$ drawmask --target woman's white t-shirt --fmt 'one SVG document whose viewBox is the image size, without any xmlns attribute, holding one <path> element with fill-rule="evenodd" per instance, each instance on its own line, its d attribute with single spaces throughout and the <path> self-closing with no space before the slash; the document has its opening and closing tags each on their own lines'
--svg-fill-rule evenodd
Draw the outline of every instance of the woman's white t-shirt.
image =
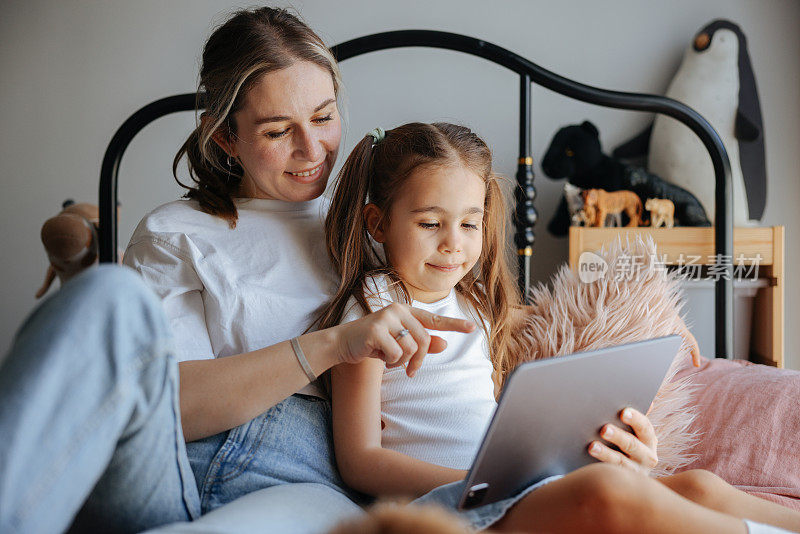
<svg viewBox="0 0 800 534">
<path fill-rule="evenodd" d="M 124 263 L 140 272 L 150 287 L 161 297 L 171 328 L 179 361 L 217 358 L 255 350 L 301 335 L 313 320 L 314 314 L 332 295 L 338 283 L 325 248 L 324 229 L 325 205 L 321 198 L 303 203 L 260 199 L 238 199 L 238 221 L 235 229 L 230 229 L 227 221 L 203 212 L 196 201 L 179 200 L 160 206 L 146 216 L 136 228 L 124 256 Z M 314 384 L 302 389 L 301 393 L 325 396 Z"/>
<path fill-rule="evenodd" d="M 431 303 L 412 301 L 410 305 L 439 315 L 467 319 L 479 325 L 472 333 L 444 332 L 430 332 L 445 339 L 448 347 L 442 353 L 426 355 L 421 367 L 413 378 L 409 378 L 402 367 L 384 369 L 381 385 L 381 419 L 385 426 L 381 434 L 381 446 L 430 463 L 457 469 L 468 469 L 471 465 L 496 405 L 487 337 L 471 307 L 453 290 L 444 299 Z M 397 291 L 386 276 L 369 277 L 365 284 L 365 295 L 372 311 L 376 311 L 394 302 L 401 301 Z M 343 322 L 351 321 L 365 315 L 354 298 L 347 305 Z"/>
</svg>

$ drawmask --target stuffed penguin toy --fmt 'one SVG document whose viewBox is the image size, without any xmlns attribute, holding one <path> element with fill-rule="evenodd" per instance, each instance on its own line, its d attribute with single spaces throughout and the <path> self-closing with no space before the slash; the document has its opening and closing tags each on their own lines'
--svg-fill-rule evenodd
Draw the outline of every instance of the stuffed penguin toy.
<svg viewBox="0 0 800 534">
<path fill-rule="evenodd" d="M 759 99 L 744 34 L 736 24 L 725 20 L 715 20 L 700 30 L 685 53 L 681 64 L 665 95 L 691 107 L 707 119 L 720 136 L 730 159 L 732 175 L 732 191 L 734 224 L 738 226 L 753 225 L 763 217 L 766 199 L 766 179 L 763 125 Z M 614 151 L 614 156 L 624 158 L 636 155 L 637 148 L 649 144 L 647 167 L 649 171 L 693 193 L 699 200 L 712 220 L 714 216 L 715 178 L 711 161 L 707 151 L 697 136 L 686 126 L 671 117 L 658 115 L 650 130 Z"/>
</svg>

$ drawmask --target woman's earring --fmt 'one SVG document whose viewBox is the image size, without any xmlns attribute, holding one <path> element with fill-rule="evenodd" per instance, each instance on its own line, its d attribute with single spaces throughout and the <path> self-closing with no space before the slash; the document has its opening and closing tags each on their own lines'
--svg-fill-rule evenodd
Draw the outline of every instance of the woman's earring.
<svg viewBox="0 0 800 534">
<path fill-rule="evenodd" d="M 228 155 L 226 159 L 227 166 L 226 177 L 226 183 L 230 183 L 231 176 L 232 172 L 232 159 L 230 155 Z"/>
</svg>

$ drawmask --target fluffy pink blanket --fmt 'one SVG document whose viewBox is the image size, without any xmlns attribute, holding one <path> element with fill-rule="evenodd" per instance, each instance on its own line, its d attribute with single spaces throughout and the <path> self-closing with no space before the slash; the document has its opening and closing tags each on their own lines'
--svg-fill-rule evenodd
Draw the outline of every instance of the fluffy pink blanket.
<svg viewBox="0 0 800 534">
<path fill-rule="evenodd" d="M 705 361 L 701 368 L 687 368 L 679 372 L 678 377 L 687 380 L 695 386 L 693 401 L 698 413 L 689 430 L 701 437 L 692 450 L 695 459 L 685 468 L 702 468 L 713 472 L 742 490 L 800 511 L 800 409 L 800 372 L 753 364 L 749 362 L 714 359 Z"/>
</svg>

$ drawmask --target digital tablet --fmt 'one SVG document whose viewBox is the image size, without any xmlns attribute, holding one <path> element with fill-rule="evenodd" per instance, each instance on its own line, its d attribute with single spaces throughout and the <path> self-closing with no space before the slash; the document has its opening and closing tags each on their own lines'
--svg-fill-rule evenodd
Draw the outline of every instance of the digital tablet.
<svg viewBox="0 0 800 534">
<path fill-rule="evenodd" d="M 568 473 L 580 467 L 598 461 L 588 454 L 588 443 L 599 438 L 599 429 L 608 422 L 625 428 L 619 419 L 619 413 L 627 406 L 646 413 L 681 345 L 682 337 L 674 335 L 655 339 L 522 364 L 511 375 L 505 386 L 496 409 L 468 475 L 458 508 L 465 509 L 495 502 L 514 495 L 533 483 L 552 475 Z"/>
</svg>

